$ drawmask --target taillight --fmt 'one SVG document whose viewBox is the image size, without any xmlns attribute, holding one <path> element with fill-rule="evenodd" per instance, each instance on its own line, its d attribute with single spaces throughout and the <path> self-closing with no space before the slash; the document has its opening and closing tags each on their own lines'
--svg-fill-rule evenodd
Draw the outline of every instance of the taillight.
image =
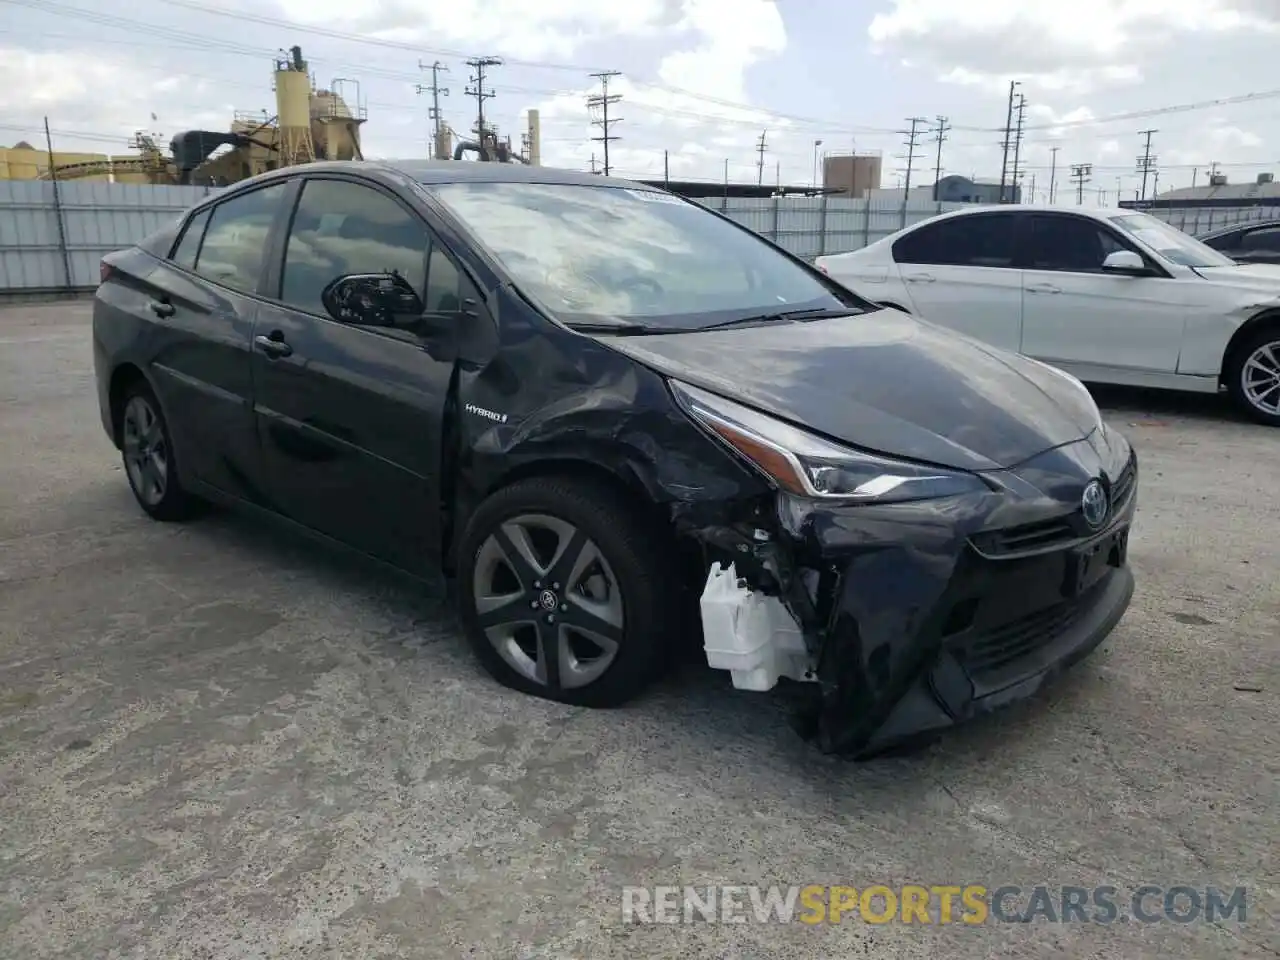
<svg viewBox="0 0 1280 960">
<path fill-rule="evenodd" d="M 100 282 L 106 282 L 111 275 L 113 268 L 105 259 L 100 262 Z"/>
</svg>

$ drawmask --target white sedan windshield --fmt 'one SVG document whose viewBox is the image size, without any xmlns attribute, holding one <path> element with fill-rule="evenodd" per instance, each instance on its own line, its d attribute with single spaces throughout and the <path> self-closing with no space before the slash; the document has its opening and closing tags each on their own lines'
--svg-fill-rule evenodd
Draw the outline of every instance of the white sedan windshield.
<svg viewBox="0 0 1280 960">
<path fill-rule="evenodd" d="M 661 192 L 612 186 L 507 182 L 455 182 L 428 187 L 504 265 L 518 286 L 556 313 L 574 317 L 622 317 L 685 329 L 735 313 L 746 314 L 844 306 L 818 279 L 753 235 L 691 203 Z"/>
<path fill-rule="evenodd" d="M 1191 236 L 1148 214 L 1130 214 L 1110 218 L 1112 222 L 1156 251 L 1172 263 L 1192 267 L 1209 267 L 1234 266 L 1235 262 Z"/>
</svg>

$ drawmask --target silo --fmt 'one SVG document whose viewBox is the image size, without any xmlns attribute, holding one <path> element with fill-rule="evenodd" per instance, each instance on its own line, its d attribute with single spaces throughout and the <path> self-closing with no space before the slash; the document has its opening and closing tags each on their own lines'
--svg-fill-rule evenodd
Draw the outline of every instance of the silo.
<svg viewBox="0 0 1280 960">
<path fill-rule="evenodd" d="M 282 167 L 316 160 L 311 128 L 311 82 L 306 63 L 302 58 L 300 48 L 296 46 L 290 49 L 291 57 L 276 60 L 275 83 L 279 132 L 279 162 Z"/>
</svg>

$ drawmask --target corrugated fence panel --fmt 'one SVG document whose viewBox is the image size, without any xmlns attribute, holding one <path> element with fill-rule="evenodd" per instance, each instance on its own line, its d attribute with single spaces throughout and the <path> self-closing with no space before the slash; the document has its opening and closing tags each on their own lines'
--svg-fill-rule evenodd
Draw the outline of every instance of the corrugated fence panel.
<svg viewBox="0 0 1280 960">
<path fill-rule="evenodd" d="M 201 199 L 223 188 L 119 184 L 67 180 L 57 184 L 71 277 L 66 278 L 52 183 L 47 181 L 0 181 L 0 291 L 94 287 L 97 281 L 99 260 L 107 253 L 139 241 Z M 810 260 L 818 256 L 855 250 L 945 210 L 962 209 L 964 204 L 916 203 L 905 210 L 891 198 L 872 201 L 840 198 L 729 198 L 712 196 L 698 201 L 772 240 L 790 252 Z M 1246 221 L 1280 218 L 1280 205 L 1245 207 L 1185 208 L 1150 211 L 1186 233 L 1197 234 Z"/>
</svg>

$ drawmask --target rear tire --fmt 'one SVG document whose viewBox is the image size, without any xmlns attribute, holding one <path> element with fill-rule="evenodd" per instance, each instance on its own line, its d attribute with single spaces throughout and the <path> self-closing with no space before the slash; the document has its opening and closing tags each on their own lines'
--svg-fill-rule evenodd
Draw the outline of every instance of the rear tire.
<svg viewBox="0 0 1280 960">
<path fill-rule="evenodd" d="M 126 388 L 120 400 L 120 432 L 122 459 L 130 487 L 139 506 L 153 519 L 166 522 L 180 521 L 192 518 L 200 512 L 201 503 L 184 489 L 180 481 L 170 433 L 159 403 L 149 386 L 145 382 L 139 381 Z"/>
<path fill-rule="evenodd" d="M 602 483 L 563 477 L 540 477 L 519 481 L 494 493 L 475 510 L 461 539 L 459 554 L 459 607 L 468 642 L 483 667 L 504 686 L 542 698 L 588 707 L 615 707 L 633 699 L 661 675 L 672 661 L 672 640 L 678 630 L 679 584 L 662 552 L 663 538 L 644 522 L 642 509 Z"/>
<path fill-rule="evenodd" d="M 1280 325 L 1273 324 L 1259 330 L 1242 343 L 1234 352 L 1227 365 L 1225 378 L 1231 399 L 1242 413 L 1257 423 L 1280 428 Z"/>
</svg>

